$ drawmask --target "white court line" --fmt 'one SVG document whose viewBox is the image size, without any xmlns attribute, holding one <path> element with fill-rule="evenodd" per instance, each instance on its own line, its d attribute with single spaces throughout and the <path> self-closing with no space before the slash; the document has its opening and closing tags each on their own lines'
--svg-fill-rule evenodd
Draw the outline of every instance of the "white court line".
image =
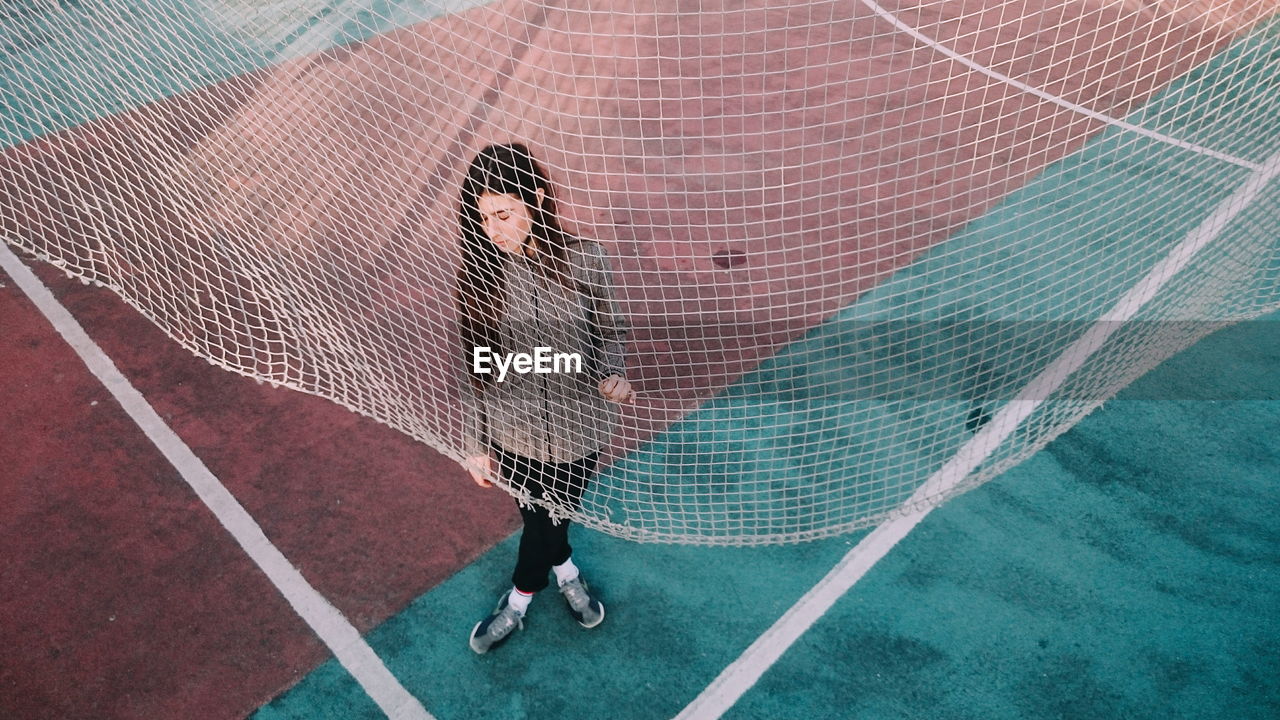
<svg viewBox="0 0 1280 720">
<path fill-rule="evenodd" d="M 161 418 L 39 279 L 16 257 L 5 242 L 0 242 L 0 266 L 6 271 L 137 424 L 296 611 L 329 648 L 342 665 L 389 718 L 397 720 L 431 720 L 432 716 L 396 679 L 348 620 L 315 590 L 268 539 L 250 515 Z"/>
<path fill-rule="evenodd" d="M 734 661 L 677 716 L 677 720 L 714 720 L 734 705 L 786 651 L 815 622 L 878 561 L 934 508 L 917 509 L 924 499 L 952 489 L 993 452 L 1043 401 L 1108 340 L 1123 323 L 1131 318 L 1262 192 L 1269 182 L 1280 174 L 1280 152 L 1267 159 L 1234 193 L 1219 203 L 1214 210 L 1116 303 L 1110 311 L 1102 316 L 1050 366 L 1025 387 L 1017 398 L 1005 406 L 898 509 L 904 514 L 879 526 L 855 546 L 825 576 Z"/>
<path fill-rule="evenodd" d="M 1244 159 L 1163 134 L 1093 110 L 1022 82 L 1004 74 L 986 67 L 941 44 L 908 25 L 873 0 L 860 0 L 863 4 L 897 29 L 949 58 L 985 75 L 1064 108 L 1102 122 L 1128 130 L 1134 133 L 1184 149 L 1211 157 L 1251 170 L 1259 170 L 1262 166 Z"/>
</svg>

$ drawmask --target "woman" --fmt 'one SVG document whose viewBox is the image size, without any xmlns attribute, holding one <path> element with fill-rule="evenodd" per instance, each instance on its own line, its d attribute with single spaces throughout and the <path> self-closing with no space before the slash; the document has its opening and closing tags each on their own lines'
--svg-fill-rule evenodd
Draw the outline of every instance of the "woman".
<svg viewBox="0 0 1280 720">
<path fill-rule="evenodd" d="M 479 486 L 488 487 L 495 467 L 519 497 L 524 526 L 511 590 L 503 594 L 495 611 L 473 628 L 469 645 L 480 654 L 502 643 L 522 622 L 534 594 L 549 586 L 548 574 L 553 572 L 571 613 L 583 627 L 594 627 L 604 620 L 604 606 L 590 592 L 573 561 L 566 520 L 553 519 L 547 509 L 533 499 L 552 504 L 560 516 L 577 508 L 608 437 L 614 411 L 610 403 L 631 402 L 635 395 L 624 375 L 623 342 L 627 327 L 613 300 L 608 263 L 600 244 L 571 237 L 560 228 L 547 175 L 522 144 L 488 146 L 475 157 L 462 184 L 460 219 L 463 261 L 456 283 L 464 373 L 461 390 L 468 469 Z M 530 359 L 555 355 L 566 361 L 531 368 Z"/>
</svg>

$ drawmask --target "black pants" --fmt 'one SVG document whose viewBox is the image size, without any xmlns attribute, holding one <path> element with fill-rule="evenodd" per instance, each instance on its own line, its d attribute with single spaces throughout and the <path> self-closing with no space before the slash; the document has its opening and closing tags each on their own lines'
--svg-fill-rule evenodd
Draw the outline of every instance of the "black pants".
<svg viewBox="0 0 1280 720">
<path fill-rule="evenodd" d="M 513 487 L 526 489 L 533 498 L 545 498 L 576 509 L 594 472 L 599 456 L 598 451 L 576 461 L 565 463 L 546 463 L 510 453 L 498 447 L 493 447 L 502 475 Z M 568 541 L 569 520 L 562 520 L 557 524 L 553 523 L 546 509 L 536 504 L 532 509 L 519 507 L 524 523 L 516 566 L 512 578 L 513 585 L 524 593 L 535 593 L 549 586 L 548 576 L 553 566 L 561 564 L 570 558 L 572 549 Z"/>
</svg>

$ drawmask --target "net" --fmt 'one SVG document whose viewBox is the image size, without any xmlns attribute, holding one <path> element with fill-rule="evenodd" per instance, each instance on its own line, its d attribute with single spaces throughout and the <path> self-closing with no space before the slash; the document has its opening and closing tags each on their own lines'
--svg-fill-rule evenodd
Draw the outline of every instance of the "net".
<svg viewBox="0 0 1280 720">
<path fill-rule="evenodd" d="M 601 465 L 589 485 L 502 481 L 517 498 L 613 535 L 639 540 L 721 544 L 783 543 L 835 535 L 945 500 L 1020 462 L 1156 364 L 1218 328 L 1280 308 L 1280 19 L 1276 0 L 1107 1 L 645 0 L 641 2 L 394 0 L 55 0 L 3 6 L 0 227 L 6 242 L 119 294 L 183 346 L 225 369 L 331 399 L 464 461 L 487 443 L 553 463 L 600 445 Z M 545 171 L 554 204 L 486 208 L 472 246 L 463 241 L 463 181 L 483 148 L 521 142 Z M 585 366 L 480 379 L 465 366 L 480 337 L 504 349 L 546 347 L 585 359 Z M 491 202 L 520 161 L 504 155 L 471 197 Z M 634 401 L 605 400 L 596 382 L 617 372 L 629 381 Z M 533 230 L 507 250 L 495 241 L 504 230 L 527 214 Z"/>
</svg>

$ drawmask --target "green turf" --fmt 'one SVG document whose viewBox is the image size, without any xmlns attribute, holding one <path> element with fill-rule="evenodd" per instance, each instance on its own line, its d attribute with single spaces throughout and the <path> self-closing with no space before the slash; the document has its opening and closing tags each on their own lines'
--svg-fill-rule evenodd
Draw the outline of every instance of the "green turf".
<svg viewBox="0 0 1280 720">
<path fill-rule="evenodd" d="M 1275 615 L 1280 547 L 1274 515 L 1280 460 L 1274 437 L 1280 415 L 1276 316 L 1225 330 L 1154 372 L 1038 455 L 997 480 L 938 509 L 801 641 L 730 713 L 732 717 L 1271 717 L 1277 709 Z M 862 472 L 833 461 L 852 446 L 872 465 L 887 462 L 878 445 L 889 435 L 905 441 L 918 471 L 934 466 L 965 437 L 957 418 L 968 400 L 1001 396 L 1037 370 L 1193 228 L 1250 173 L 1128 134 L 1107 131 L 978 221 L 617 467 L 615 479 L 625 486 L 628 472 L 663 467 L 678 452 L 697 451 L 698 472 L 725 479 L 735 463 L 756 459 L 767 469 L 745 482 L 772 483 L 795 462 L 783 438 L 803 436 L 836 474 Z M 551 595 L 536 599 L 528 629 L 493 654 L 477 658 L 466 649 L 466 633 L 506 585 L 516 544 L 509 539 L 373 632 L 368 639 L 398 677 L 439 717 L 667 717 L 684 706 L 849 548 L 859 535 L 782 548 L 705 549 L 633 544 L 581 532 L 574 545 L 610 608 L 605 625 L 589 633 L 573 626 Z M 1272 23 L 1144 107 L 1145 120 L 1173 133 L 1183 123 L 1204 144 L 1222 140 L 1186 111 L 1201 96 L 1248 114 L 1259 135 L 1239 138 L 1240 123 L 1226 123 L 1233 148 L 1260 162 L 1280 122 L 1280 98 L 1257 95 L 1231 103 L 1242 77 L 1261 83 L 1280 23 Z M 331 661 L 258 713 L 261 718 L 374 717 L 357 686 Z M 1253 237 L 1275 219 L 1250 212 L 1220 234 L 1219 243 L 1254 257 L 1275 257 L 1275 236 Z M 596 508 L 617 521 L 669 521 L 636 499 L 599 500 Z M 743 406 L 747 398 L 793 412 L 793 427 L 769 431 Z M 1169 287 L 1169 296 L 1202 282 L 1219 255 L 1212 248 Z M 946 317 L 964 319 L 968 333 L 937 322 L 929 343 L 892 325 L 907 319 L 922 327 Z M 1002 371 L 999 353 L 1014 341 L 1040 362 Z M 697 506 L 684 484 L 703 482 L 674 468 L 672 494 Z M 866 389 L 835 392 L 851 378 L 884 378 Z M 770 520 L 769 495 L 786 495 L 786 479 L 752 509 Z M 942 429 L 937 448 L 919 441 Z M 903 382 L 912 373 L 933 383 Z"/>
</svg>

